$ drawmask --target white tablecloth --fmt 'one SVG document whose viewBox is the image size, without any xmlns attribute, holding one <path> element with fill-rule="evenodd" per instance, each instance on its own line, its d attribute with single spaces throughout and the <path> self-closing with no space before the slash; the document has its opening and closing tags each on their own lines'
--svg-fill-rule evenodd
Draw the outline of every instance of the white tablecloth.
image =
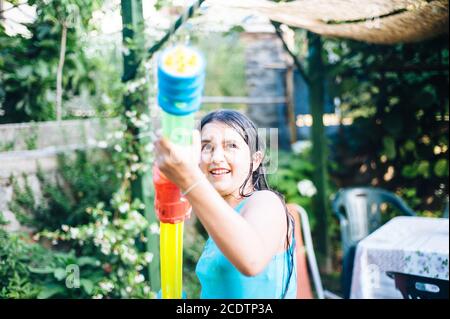
<svg viewBox="0 0 450 319">
<path fill-rule="evenodd" d="M 417 275 L 427 277 L 449 280 L 449 220 L 441 218 L 413 217 L 402 217 L 394 218 L 358 243 L 355 256 L 350 298 L 362 299 L 371 299 L 402 298 L 401 293 L 395 287 L 394 280 L 386 275 L 386 271 L 392 271 Z"/>
</svg>

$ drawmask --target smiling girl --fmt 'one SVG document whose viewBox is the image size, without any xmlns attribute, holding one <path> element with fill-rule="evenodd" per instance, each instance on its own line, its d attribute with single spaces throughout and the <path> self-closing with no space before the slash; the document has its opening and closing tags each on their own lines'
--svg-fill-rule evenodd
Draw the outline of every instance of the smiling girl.
<svg viewBox="0 0 450 319">
<path fill-rule="evenodd" d="M 172 143 L 166 139 L 160 138 L 155 142 L 156 163 L 161 171 L 173 182 L 179 186 L 191 204 L 194 212 L 209 234 L 204 250 L 197 265 L 196 272 L 202 286 L 201 298 L 269 298 L 295 298 L 297 289 L 295 247 L 293 236 L 293 221 L 288 213 L 283 198 L 268 187 L 263 164 L 264 153 L 263 144 L 258 137 L 256 126 L 244 115 L 238 112 L 229 110 L 211 112 L 201 120 L 200 133 L 193 145 L 200 145 L 200 154 L 194 154 L 194 158 L 200 158 L 199 163 L 188 154 L 188 150 Z M 201 136 L 201 143 L 197 142 Z"/>
</svg>

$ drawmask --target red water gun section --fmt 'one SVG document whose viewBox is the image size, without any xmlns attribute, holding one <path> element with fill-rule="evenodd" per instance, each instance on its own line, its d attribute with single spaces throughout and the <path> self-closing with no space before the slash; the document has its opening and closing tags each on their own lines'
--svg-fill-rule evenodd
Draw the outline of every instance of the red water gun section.
<svg viewBox="0 0 450 319">
<path fill-rule="evenodd" d="M 156 214 L 160 222 L 173 224 L 181 222 L 190 217 L 191 206 L 187 200 L 182 194 L 178 186 L 165 177 L 155 164 L 153 167 L 153 181 L 155 189 L 155 208 Z"/>
</svg>

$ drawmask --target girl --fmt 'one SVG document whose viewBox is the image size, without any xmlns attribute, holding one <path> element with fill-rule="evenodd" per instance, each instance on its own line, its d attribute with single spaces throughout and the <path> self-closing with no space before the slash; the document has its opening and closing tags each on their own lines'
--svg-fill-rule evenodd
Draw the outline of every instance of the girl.
<svg viewBox="0 0 450 319">
<path fill-rule="evenodd" d="M 158 139 L 155 143 L 156 163 L 167 178 L 179 186 L 191 204 L 196 215 L 210 235 L 196 268 L 196 272 L 202 287 L 201 298 L 295 298 L 296 290 L 296 262 L 293 235 L 293 223 L 282 198 L 269 188 L 262 163 L 264 150 L 255 126 L 248 118 L 239 112 L 228 110 L 211 112 L 201 120 L 200 132 L 194 140 L 195 158 L 200 158 L 200 163 L 187 154 L 187 150 L 163 138 Z"/>
</svg>

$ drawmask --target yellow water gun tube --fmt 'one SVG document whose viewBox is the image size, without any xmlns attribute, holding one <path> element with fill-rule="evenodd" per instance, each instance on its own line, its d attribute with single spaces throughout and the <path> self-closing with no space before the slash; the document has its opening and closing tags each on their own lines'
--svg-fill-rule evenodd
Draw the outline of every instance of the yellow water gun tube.
<svg viewBox="0 0 450 319">
<path fill-rule="evenodd" d="M 162 135 L 172 142 L 181 145 L 190 145 L 192 141 L 192 131 L 194 127 L 194 117 L 200 106 L 205 80 L 205 60 L 199 52 L 190 46 L 179 45 L 164 50 L 158 59 L 158 103 L 162 110 Z M 153 181 L 155 189 L 155 211 L 160 223 L 160 253 L 161 287 L 161 299 L 182 299 L 183 236 L 184 220 L 189 217 L 191 207 L 179 188 L 164 176 L 155 164 L 153 168 Z"/>
</svg>

